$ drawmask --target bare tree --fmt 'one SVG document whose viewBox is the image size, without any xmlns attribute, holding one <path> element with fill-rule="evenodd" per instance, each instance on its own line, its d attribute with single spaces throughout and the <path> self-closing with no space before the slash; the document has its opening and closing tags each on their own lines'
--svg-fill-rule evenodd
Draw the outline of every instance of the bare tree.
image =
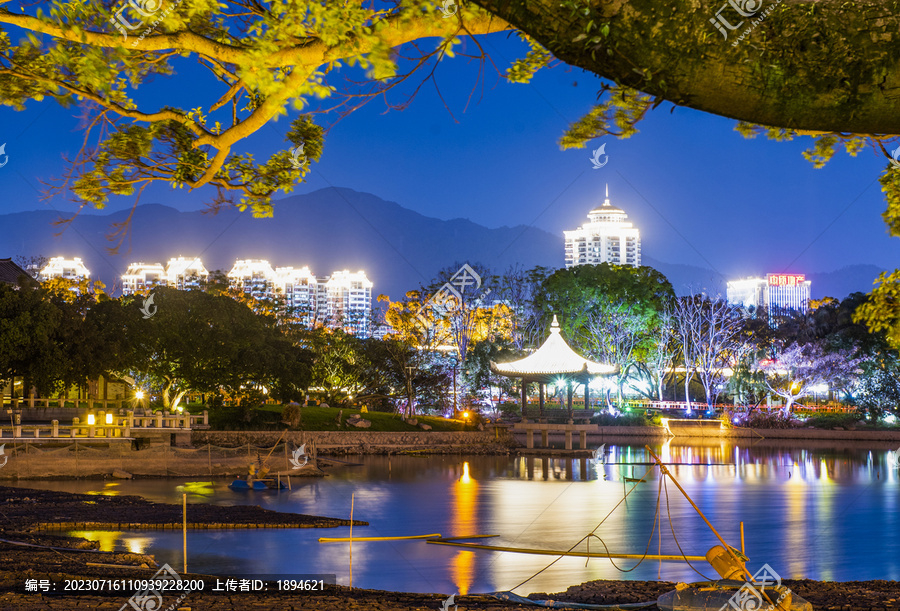
<svg viewBox="0 0 900 611">
<path fill-rule="evenodd" d="M 534 297 L 541 283 L 547 275 L 547 268 L 537 267 L 527 270 L 515 263 L 509 267 L 499 276 L 492 279 L 496 299 L 500 300 L 510 309 L 510 338 L 515 348 L 521 350 L 527 346 L 536 343 L 535 339 L 543 338 L 546 330 L 542 320 L 541 312 L 536 311 L 534 304 Z"/>
<path fill-rule="evenodd" d="M 697 296 L 693 295 L 680 298 L 674 302 L 674 328 L 677 339 L 680 345 L 680 349 L 685 371 L 684 385 L 685 399 L 687 406 L 686 412 L 691 413 L 691 402 L 689 389 L 694 370 L 695 353 L 693 339 L 696 335 L 695 328 L 699 327 L 700 323 L 699 307 L 698 302 L 702 300 L 702 296 Z"/>
<path fill-rule="evenodd" d="M 699 303 L 699 325 L 695 325 L 694 349 L 695 367 L 705 391 L 708 408 L 712 408 L 715 404 L 720 389 L 726 379 L 725 369 L 734 367 L 743 351 L 743 344 L 741 333 L 743 326 L 743 318 L 739 309 L 720 299 L 714 300 L 705 299 Z"/>
<path fill-rule="evenodd" d="M 667 305 L 662 311 L 657 314 L 654 323 L 644 358 L 636 363 L 636 370 L 648 383 L 650 389 L 647 394 L 648 398 L 662 401 L 665 382 L 679 349 L 676 332 L 676 321 L 672 306 Z"/>
<path fill-rule="evenodd" d="M 685 368 L 685 399 L 688 405 L 687 412 L 691 410 L 689 387 L 692 376 L 696 373 L 704 389 L 708 407 L 713 407 L 721 385 L 725 379 L 724 369 L 735 364 L 737 356 L 741 353 L 741 332 L 743 325 L 743 320 L 740 310 L 720 299 L 712 300 L 703 295 L 692 295 L 678 300 L 675 305 L 676 332 L 681 343 L 681 350 Z"/>
<path fill-rule="evenodd" d="M 856 377 L 862 359 L 853 357 L 853 351 L 846 349 L 827 351 L 823 341 L 815 341 L 804 344 L 794 343 L 783 350 L 776 359 L 768 359 L 757 363 L 758 370 L 765 374 L 765 384 L 769 390 L 786 401 L 782 412 L 786 417 L 790 414 L 792 405 L 798 400 L 812 393 L 814 387 L 821 385 L 843 388 L 849 386 Z"/>
<path fill-rule="evenodd" d="M 617 402 L 621 406 L 622 398 L 622 386 L 639 359 L 642 350 L 646 348 L 650 340 L 649 325 L 652 314 L 623 300 L 614 303 L 604 302 L 592 304 L 592 309 L 586 319 L 584 344 L 591 356 L 618 366 L 618 372 L 616 376 Z"/>
</svg>

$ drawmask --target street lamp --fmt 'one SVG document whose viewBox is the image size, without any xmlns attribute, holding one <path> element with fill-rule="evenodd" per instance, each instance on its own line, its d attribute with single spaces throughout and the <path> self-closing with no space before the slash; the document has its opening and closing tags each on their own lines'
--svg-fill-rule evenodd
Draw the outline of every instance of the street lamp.
<svg viewBox="0 0 900 611">
<path fill-rule="evenodd" d="M 466 411 L 464 413 L 463 411 L 463 416 L 466 428 L 468 426 L 469 422 L 469 413 L 470 412 Z"/>
<path fill-rule="evenodd" d="M 453 411 L 454 415 L 458 414 L 457 384 L 456 386 L 457 367 L 459 360 L 456 354 L 450 356 L 453 373 Z"/>
</svg>

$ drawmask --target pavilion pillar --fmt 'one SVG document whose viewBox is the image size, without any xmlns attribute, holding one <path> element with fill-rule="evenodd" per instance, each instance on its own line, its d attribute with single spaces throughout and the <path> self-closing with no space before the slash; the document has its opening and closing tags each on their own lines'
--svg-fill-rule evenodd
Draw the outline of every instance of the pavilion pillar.
<svg viewBox="0 0 900 611">
<path fill-rule="evenodd" d="M 521 386 L 521 408 L 523 421 L 527 420 L 526 419 L 527 392 L 527 381 L 523 376 Z"/>
<path fill-rule="evenodd" d="M 571 379 L 567 382 L 567 400 L 568 418 L 571 424 L 573 417 L 573 389 Z"/>
<path fill-rule="evenodd" d="M 586 379 L 584 386 L 584 409 L 590 409 L 589 403 L 590 399 L 589 383 L 589 379 Z"/>
<path fill-rule="evenodd" d="M 549 446 L 548 429 L 542 427 L 541 432 L 541 443 L 542 447 L 547 448 L 549 448 Z"/>
<path fill-rule="evenodd" d="M 539 385 L 539 402 L 540 418 L 543 422 L 545 416 L 544 412 L 545 394 L 545 390 L 544 383 L 540 382 Z"/>
</svg>

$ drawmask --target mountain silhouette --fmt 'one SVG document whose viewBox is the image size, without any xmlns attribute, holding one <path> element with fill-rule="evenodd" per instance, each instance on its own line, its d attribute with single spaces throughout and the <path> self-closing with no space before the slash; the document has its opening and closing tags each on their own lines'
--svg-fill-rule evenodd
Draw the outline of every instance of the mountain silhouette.
<svg viewBox="0 0 900 611">
<path fill-rule="evenodd" d="M 481 264 L 498 274 L 514 263 L 529 268 L 539 265 L 555 268 L 564 266 L 564 237 L 526 226 L 488 228 L 464 219 L 443 220 L 425 216 L 374 195 L 345 188 L 328 188 L 275 201 L 273 218 L 256 219 L 248 212 L 227 209 L 215 214 L 199 211 L 182 212 L 161 204 L 144 204 L 135 209 L 127 239 L 116 256 L 106 250 L 115 243 L 106 240 L 115 223 L 125 223 L 130 212 L 82 213 L 66 228 L 52 226 L 60 214 L 46 210 L 0 215 L 0 226 L 8 229 L 0 234 L 0 257 L 62 256 L 82 258 L 94 278 L 103 282 L 112 296 L 120 294 L 120 277 L 131 262 L 164 263 L 174 256 L 200 257 L 207 269 L 229 271 L 237 259 L 267 259 L 273 267 L 308 265 L 317 276 L 327 276 L 337 270 L 364 270 L 374 284 L 373 295 L 386 294 L 398 300 L 408 291 L 430 283 L 440 270 L 458 263 Z M 834 272 L 806 274 L 812 282 L 812 297 L 832 296 L 841 298 L 854 291 L 868 292 L 881 269 L 871 265 L 853 265 Z M 725 279 L 711 270 L 688 265 L 661 262 L 645 255 L 642 262 L 666 274 L 678 294 L 703 291 L 711 295 L 725 295 Z M 643 244 L 645 254 L 653 245 Z"/>
</svg>

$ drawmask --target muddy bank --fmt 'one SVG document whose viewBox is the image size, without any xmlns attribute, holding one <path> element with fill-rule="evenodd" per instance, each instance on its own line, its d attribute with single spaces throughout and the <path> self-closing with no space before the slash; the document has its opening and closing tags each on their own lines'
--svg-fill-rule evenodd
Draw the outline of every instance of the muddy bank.
<svg viewBox="0 0 900 611">
<path fill-rule="evenodd" d="M 127 529 L 144 528 L 161 529 L 182 527 L 182 509 L 180 505 L 151 502 L 136 496 L 116 496 L 81 494 L 0 486 L 0 531 L 5 539 L 15 539 L 16 535 L 27 536 L 46 530 Z M 202 503 L 187 504 L 188 529 L 219 528 L 326 528 L 350 525 L 350 520 L 307 515 L 277 512 L 256 506 L 221 506 Z M 354 525 L 368 525 L 365 521 L 354 520 Z"/>
</svg>

